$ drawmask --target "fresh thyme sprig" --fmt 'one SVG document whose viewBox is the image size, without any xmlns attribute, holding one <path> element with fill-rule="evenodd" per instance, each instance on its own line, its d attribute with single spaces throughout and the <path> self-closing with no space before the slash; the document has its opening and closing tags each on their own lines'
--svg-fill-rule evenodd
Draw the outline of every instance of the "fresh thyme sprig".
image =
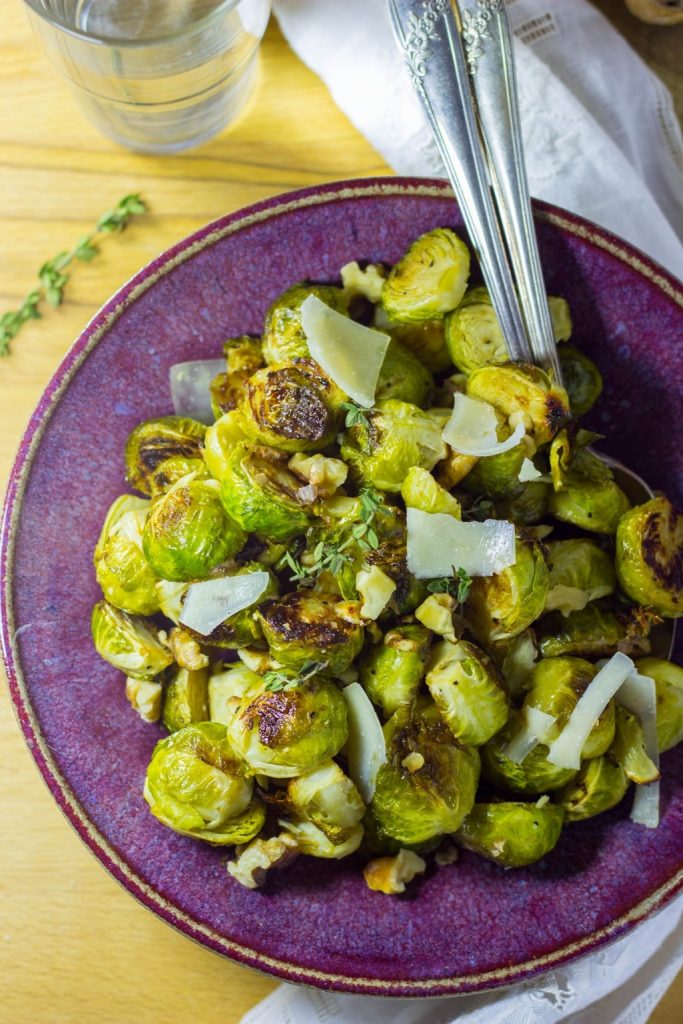
<svg viewBox="0 0 683 1024">
<path fill-rule="evenodd" d="M 306 661 L 299 672 L 293 675 L 277 670 L 268 670 L 263 676 L 266 691 L 271 692 L 276 692 L 293 689 L 327 667 L 327 662 L 311 661 Z"/>
<path fill-rule="evenodd" d="M 468 509 L 463 509 L 463 519 L 482 521 L 492 516 L 495 510 L 493 502 L 486 498 L 478 496 Z"/>
<path fill-rule="evenodd" d="M 446 593 L 453 597 L 457 602 L 462 604 L 467 600 L 472 583 L 472 579 L 462 567 L 456 568 L 454 565 L 452 577 L 445 577 L 433 580 L 427 586 L 427 590 L 433 593 Z"/>
<path fill-rule="evenodd" d="M 346 402 L 341 404 L 340 408 L 346 412 L 345 425 L 347 429 L 357 425 L 368 428 L 370 424 L 365 410 L 351 402 Z"/>
<path fill-rule="evenodd" d="M 19 309 L 7 312 L 0 319 L 0 357 L 9 354 L 11 343 L 27 321 L 42 318 L 39 306 L 43 300 L 54 309 L 62 303 L 69 276 L 65 271 L 74 261 L 90 262 L 98 253 L 97 236 L 124 230 L 131 218 L 146 211 L 146 205 L 139 194 L 131 194 L 121 199 L 116 207 L 102 215 L 97 222 L 94 230 L 80 240 L 73 249 L 61 252 L 41 266 L 38 272 L 39 286 L 29 293 Z"/>
</svg>

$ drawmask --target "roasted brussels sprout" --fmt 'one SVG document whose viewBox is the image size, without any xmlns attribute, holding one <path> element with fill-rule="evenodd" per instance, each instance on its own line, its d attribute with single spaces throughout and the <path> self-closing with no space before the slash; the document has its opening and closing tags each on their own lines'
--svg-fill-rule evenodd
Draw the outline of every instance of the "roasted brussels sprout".
<svg viewBox="0 0 683 1024">
<path fill-rule="evenodd" d="M 186 726 L 157 744 L 148 767 L 144 790 L 144 796 L 152 812 L 161 822 L 179 833 L 201 839 L 216 845 L 239 844 L 247 842 L 261 830 L 265 820 L 265 809 L 259 800 L 252 799 L 253 783 L 245 774 L 244 766 L 234 752 L 227 737 L 225 726 L 218 723 L 205 722 Z"/>
<path fill-rule="evenodd" d="M 419 407 L 425 407 L 431 398 L 433 387 L 433 378 L 429 371 L 412 352 L 393 337 L 387 349 L 377 382 L 375 397 L 376 402 L 393 399 L 411 403 Z"/>
<path fill-rule="evenodd" d="M 99 655 L 106 661 L 129 676 L 136 679 L 151 679 L 158 675 L 172 663 L 173 659 L 170 650 L 160 642 L 152 624 L 140 617 L 131 615 L 112 606 L 105 601 L 100 601 L 94 606 L 91 619 L 91 630 L 95 647 Z"/>
<path fill-rule="evenodd" d="M 576 774 L 576 770 L 558 767 L 547 760 L 548 747 L 542 744 L 536 745 L 521 763 L 512 762 L 504 753 L 505 748 L 522 727 L 522 715 L 517 711 L 512 711 L 506 724 L 501 731 L 479 749 L 483 776 L 490 784 L 504 791 L 508 790 L 523 795 L 538 795 L 561 788 L 570 782 Z"/>
<path fill-rule="evenodd" d="M 493 576 L 473 578 L 465 610 L 465 614 L 476 639 L 485 646 L 492 643 L 512 638 L 525 630 L 542 612 L 546 601 L 548 585 L 548 572 L 541 547 L 538 543 L 518 533 L 516 541 L 516 562 Z"/>
<path fill-rule="evenodd" d="M 340 407 L 345 397 L 344 393 L 324 374 L 312 359 L 298 359 L 295 364 L 273 364 L 255 373 L 245 385 L 246 397 L 241 407 L 243 428 L 250 439 L 260 444 L 273 446 L 288 452 L 312 451 L 327 447 L 334 439 L 340 425 Z"/>
<path fill-rule="evenodd" d="M 235 714 L 241 700 L 248 691 L 256 692 L 262 688 L 262 678 L 240 662 L 224 666 L 219 665 L 209 676 L 208 689 L 209 719 L 227 726 Z"/>
<path fill-rule="evenodd" d="M 132 614 L 151 615 L 160 610 L 156 587 L 156 577 L 146 561 L 142 548 L 142 533 L 150 502 L 131 495 L 122 495 L 110 507 L 94 552 L 94 563 L 97 581 L 109 603 Z"/>
<path fill-rule="evenodd" d="M 526 483 L 518 494 L 496 501 L 496 516 L 511 521 L 520 526 L 530 526 L 540 523 L 547 514 L 551 485 L 543 481 L 535 480 Z"/>
<path fill-rule="evenodd" d="M 588 449 L 587 445 L 594 436 L 581 430 L 571 444 L 566 431 L 561 431 L 553 441 L 550 451 L 550 463 L 553 486 L 549 499 L 549 513 L 556 518 L 591 532 L 614 534 L 620 519 L 629 508 L 630 503 L 622 490 L 618 487 L 608 466 Z"/>
<path fill-rule="evenodd" d="M 405 254 L 392 269 L 382 289 L 381 302 L 390 319 L 406 322 L 422 321 L 441 317 L 459 304 L 465 292 L 470 270 L 470 256 L 467 245 L 449 228 L 441 228 L 427 232 L 414 241 Z"/>
<path fill-rule="evenodd" d="M 558 350 L 558 354 L 564 385 L 568 395 L 571 409 L 574 416 L 579 417 L 585 415 L 594 405 L 602 393 L 603 385 L 602 377 L 596 365 L 584 354 L 572 346 L 568 345 L 561 345 Z"/>
<path fill-rule="evenodd" d="M 246 435 L 242 415 L 238 410 L 230 410 L 208 428 L 204 440 L 203 458 L 210 475 L 216 480 L 221 481 L 227 469 L 230 457 L 235 447 L 241 442 L 246 441 Z"/>
<path fill-rule="evenodd" d="M 217 375 L 212 382 L 210 387 L 212 408 L 216 420 L 227 412 L 238 407 L 245 397 L 247 380 L 263 365 L 263 355 L 260 341 L 245 335 L 227 340 L 223 347 L 227 365 L 226 371 Z"/>
<path fill-rule="evenodd" d="M 524 491 L 525 483 L 519 480 L 519 475 L 523 462 L 533 454 L 533 444 L 525 436 L 520 443 L 507 451 L 491 456 L 481 457 L 464 479 L 463 488 L 469 492 L 479 495 L 483 494 L 492 499 L 496 500 L 515 497 Z"/>
<path fill-rule="evenodd" d="M 640 604 L 652 607 L 665 618 L 676 618 L 683 615 L 683 515 L 662 495 L 626 512 L 618 522 L 616 540 L 616 568 L 620 586 L 629 597 Z"/>
<path fill-rule="evenodd" d="M 221 502 L 221 491 L 218 482 L 189 476 L 176 483 L 169 491 L 154 502 L 147 517 L 143 532 L 143 549 L 149 565 L 158 576 L 166 580 L 177 581 L 205 578 L 215 566 L 236 554 L 246 542 L 246 535 L 238 525 L 226 512 Z"/>
<path fill-rule="evenodd" d="M 565 616 L 582 609 L 590 602 L 614 593 L 616 580 L 613 563 L 609 554 L 588 538 L 546 542 L 546 556 L 549 572 L 549 584 L 545 611 L 559 610 Z"/>
<path fill-rule="evenodd" d="M 335 762 L 328 760 L 313 770 L 291 780 L 287 786 L 287 801 L 298 817 L 314 825 L 336 846 L 346 841 L 351 831 L 358 826 L 365 812 L 365 806 L 360 794 L 352 781 Z"/>
<path fill-rule="evenodd" d="M 192 724 L 209 720 L 208 687 L 209 673 L 207 668 L 191 671 L 184 668 L 178 668 L 166 687 L 163 704 L 162 721 L 167 730 L 172 733 Z"/>
<path fill-rule="evenodd" d="M 257 447 L 244 443 L 236 446 L 229 457 L 221 481 L 221 497 L 226 511 L 245 531 L 260 533 L 275 540 L 283 541 L 305 532 L 309 524 L 308 513 L 297 500 L 297 494 L 301 486 L 300 479 L 287 467 L 287 457 L 284 453 L 263 446 Z"/>
<path fill-rule="evenodd" d="M 385 716 L 390 716 L 402 705 L 411 703 L 416 697 L 425 672 L 431 638 L 430 631 L 422 626 L 413 624 L 399 625 L 385 634 L 382 643 L 368 648 L 358 663 L 359 681 L 374 704 L 380 707 Z"/>
<path fill-rule="evenodd" d="M 610 809 L 618 804 L 624 796 L 628 787 L 629 781 L 622 767 L 606 755 L 585 760 L 574 779 L 565 787 L 556 794 L 555 799 L 564 808 L 567 821 L 578 821 L 594 816 Z"/>
<path fill-rule="evenodd" d="M 549 658 L 566 655 L 593 658 L 610 656 L 618 650 L 643 652 L 649 649 L 649 645 L 637 637 L 630 638 L 624 625 L 610 607 L 603 602 L 590 603 L 584 608 L 564 616 L 557 611 L 545 616 L 537 626 L 537 635 L 539 648 L 543 656 Z"/>
<path fill-rule="evenodd" d="M 637 661 L 636 665 L 638 672 L 653 679 L 655 683 L 657 700 L 657 713 L 656 717 L 658 742 L 660 753 L 668 750 L 683 740 L 683 669 L 679 666 L 663 659 L 648 657 Z"/>
<path fill-rule="evenodd" d="M 158 493 L 178 478 L 175 474 L 180 466 L 183 476 L 202 466 L 202 442 L 207 429 L 205 425 L 186 417 L 168 416 L 162 418 L 146 420 L 133 429 L 127 440 L 125 452 L 126 477 L 129 484 L 137 490 L 147 495 Z M 169 462 L 174 468 L 174 480 L 165 480 L 163 466 Z"/>
<path fill-rule="evenodd" d="M 549 745 L 557 738 L 567 722 L 579 699 L 597 673 L 597 668 L 589 662 L 576 657 L 544 657 L 536 664 L 529 678 L 529 690 L 524 702 L 524 706 L 533 707 L 556 718 L 556 722 L 549 729 L 545 737 Z M 609 702 L 589 733 L 581 752 L 582 759 L 595 758 L 607 752 L 614 738 L 615 722 L 614 702 Z"/>
<path fill-rule="evenodd" d="M 347 429 L 342 438 L 341 451 L 343 460 L 350 464 L 363 481 L 383 491 L 398 493 L 409 469 L 415 465 L 430 471 L 446 455 L 447 449 L 441 434 L 448 416 L 447 411 L 433 410 L 427 413 L 412 404 L 395 400 L 382 402 L 365 417 L 367 423 L 358 423 Z"/>
<path fill-rule="evenodd" d="M 267 364 L 287 363 L 297 358 L 310 356 L 306 338 L 301 321 L 301 306 L 309 295 L 315 295 L 328 306 L 340 313 L 344 314 L 348 313 L 348 298 L 341 288 L 330 285 L 314 285 L 303 283 L 291 287 L 275 300 L 267 312 L 262 339 L 263 355 Z"/>
<path fill-rule="evenodd" d="M 609 751 L 610 756 L 622 767 L 628 779 L 638 784 L 644 784 L 658 779 L 660 774 L 658 768 L 647 754 L 642 726 L 639 717 L 617 702 L 615 710 L 615 725 L 614 740 Z"/>
<path fill-rule="evenodd" d="M 316 661 L 324 665 L 329 674 L 336 676 L 349 667 L 363 645 L 363 631 L 357 607 L 352 608 L 335 595 L 303 590 L 287 594 L 265 605 L 257 614 L 272 656 L 281 664 L 294 669 L 302 668 L 307 662 Z"/>
<path fill-rule="evenodd" d="M 506 417 L 519 417 L 525 428 L 539 446 L 551 440 L 570 417 L 568 397 L 564 389 L 555 384 L 545 372 L 535 366 L 517 363 L 508 363 L 498 366 L 484 366 L 474 370 L 468 378 L 466 392 L 468 396 L 487 401 Z"/>
<path fill-rule="evenodd" d="M 479 758 L 476 750 L 459 745 L 431 702 L 421 701 L 417 704 L 399 708 L 385 725 L 388 760 L 378 771 L 376 787 L 367 818 L 377 846 L 393 850 L 392 842 L 408 847 L 423 843 L 442 834 L 454 832 L 473 806 L 479 775 Z M 418 754 L 422 764 L 416 769 L 405 761 L 412 754 Z"/>
<path fill-rule="evenodd" d="M 409 469 L 401 486 L 401 494 L 406 506 L 416 508 L 429 513 L 443 513 L 452 515 L 457 519 L 461 519 L 461 509 L 459 501 L 439 484 L 427 470 L 418 466 L 414 466 Z"/>
<path fill-rule="evenodd" d="M 296 841 L 298 851 L 303 854 L 324 859 L 343 859 L 356 851 L 359 847 L 363 838 L 363 826 L 359 824 L 346 830 L 340 842 L 336 842 L 329 838 L 322 830 L 309 821 L 284 819 L 279 821 L 280 826 L 285 829 Z"/>
<path fill-rule="evenodd" d="M 235 749 L 254 771 L 275 778 L 289 778 L 311 771 L 340 752 L 347 738 L 347 706 L 342 694 L 335 684 L 321 676 L 314 676 L 291 688 L 269 691 L 263 688 L 256 694 L 250 691 L 244 695 L 228 728 L 228 735 Z"/>
<path fill-rule="evenodd" d="M 433 650 L 426 678 L 426 684 L 439 711 L 453 734 L 461 743 L 472 746 L 479 746 L 485 743 L 502 728 L 508 718 L 508 700 L 501 683 L 497 669 L 489 657 L 472 643 L 461 640 L 456 643 L 442 641 Z"/>
<path fill-rule="evenodd" d="M 563 808 L 551 803 L 539 804 L 515 802 L 498 802 L 494 803 L 476 803 L 469 815 L 465 818 L 456 834 L 457 841 L 466 848 L 506 868 L 524 867 L 542 859 L 555 847 L 561 834 L 564 818 Z"/>
<path fill-rule="evenodd" d="M 404 346 L 433 374 L 443 373 L 452 367 L 451 359 L 446 344 L 444 334 L 444 321 L 440 319 L 426 320 L 410 324 L 393 322 L 387 318 L 387 322 L 383 325 L 377 324 L 380 329 L 386 330 Z"/>
</svg>

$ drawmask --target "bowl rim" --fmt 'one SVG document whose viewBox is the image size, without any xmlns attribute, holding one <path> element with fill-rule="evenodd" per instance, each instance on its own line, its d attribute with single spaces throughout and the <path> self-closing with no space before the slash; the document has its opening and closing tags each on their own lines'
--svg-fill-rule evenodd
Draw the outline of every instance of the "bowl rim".
<svg viewBox="0 0 683 1024">
<path fill-rule="evenodd" d="M 22 437 L 10 473 L 0 529 L 0 589 L 1 641 L 12 707 L 26 743 L 44 781 L 70 824 L 109 873 L 136 899 L 189 938 L 234 961 L 286 981 L 345 992 L 367 995 L 433 997 L 484 991 L 521 982 L 581 956 L 618 938 L 645 918 L 663 908 L 683 887 L 683 868 L 633 908 L 610 923 L 551 952 L 520 963 L 471 974 L 402 981 L 329 972 L 279 959 L 226 938 L 187 914 L 147 884 L 91 823 L 67 781 L 63 778 L 40 731 L 23 676 L 16 640 L 12 594 L 15 534 L 24 491 L 40 441 L 61 398 L 80 367 L 118 318 L 163 276 L 207 247 L 250 226 L 298 210 L 339 201 L 386 196 L 446 197 L 453 194 L 448 182 L 438 179 L 407 177 L 377 177 L 346 180 L 280 194 L 216 219 L 160 254 L 132 277 L 96 313 L 62 359 L 39 400 Z M 534 200 L 534 216 L 603 250 L 628 265 L 683 308 L 683 284 L 651 258 L 607 230 L 575 214 L 544 202 Z"/>
</svg>

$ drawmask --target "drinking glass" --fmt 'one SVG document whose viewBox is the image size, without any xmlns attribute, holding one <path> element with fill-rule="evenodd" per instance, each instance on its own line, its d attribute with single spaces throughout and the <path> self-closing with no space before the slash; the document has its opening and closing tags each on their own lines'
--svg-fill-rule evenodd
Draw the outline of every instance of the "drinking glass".
<svg viewBox="0 0 683 1024">
<path fill-rule="evenodd" d="M 258 49 L 269 17 L 270 0 L 25 0 L 31 21 L 51 60 L 67 78 L 84 113 L 105 135 L 134 150 L 151 153 L 173 152 L 194 146 L 219 132 L 238 115 L 249 97 L 255 82 Z"/>
</svg>

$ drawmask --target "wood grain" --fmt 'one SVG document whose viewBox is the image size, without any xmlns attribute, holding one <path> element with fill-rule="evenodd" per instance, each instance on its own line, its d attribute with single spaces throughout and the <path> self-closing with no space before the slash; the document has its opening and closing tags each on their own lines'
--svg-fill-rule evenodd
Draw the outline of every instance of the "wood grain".
<svg viewBox="0 0 683 1024">
<path fill-rule="evenodd" d="M 233 128 L 190 154 L 160 159 L 128 153 L 101 137 L 82 119 L 66 87 L 41 54 L 18 0 L 5 0 L 0 53 L 0 311 L 15 307 L 29 290 L 40 262 L 78 240 L 103 212 L 127 192 L 142 191 L 151 209 L 122 235 L 106 239 L 95 262 L 76 267 L 64 306 L 22 330 L 10 358 L 0 363 L 0 474 L 6 479 L 21 432 L 41 392 L 66 349 L 104 300 L 149 259 L 210 219 L 278 192 L 322 181 L 387 173 L 389 168 L 341 114 L 318 79 L 297 61 L 272 24 L 264 41 L 258 90 L 247 112 Z M 181 1024 L 200 1015 L 205 1024 L 236 1024 L 244 1012 L 274 988 L 271 980 L 221 959 L 168 928 L 115 884 L 69 828 L 42 783 L 21 738 L 3 688 L 0 695 L 0 976 L 4 980 L 0 1019 L 15 1024 L 117 1024 L 121 1022 Z M 679 981 L 652 1019 L 657 1024 L 673 1024 L 683 1016 L 683 983 Z"/>
</svg>

